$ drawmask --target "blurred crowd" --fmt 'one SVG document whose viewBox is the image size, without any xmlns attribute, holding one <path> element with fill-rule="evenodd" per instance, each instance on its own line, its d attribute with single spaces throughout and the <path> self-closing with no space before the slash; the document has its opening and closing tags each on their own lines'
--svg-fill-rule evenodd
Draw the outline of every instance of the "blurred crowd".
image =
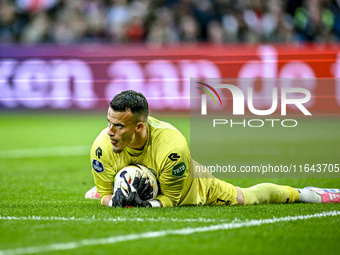
<svg viewBox="0 0 340 255">
<path fill-rule="evenodd" d="M 340 0 L 0 0 L 0 43 L 58 43 L 62 44 L 75 43 L 103 43 L 144 42 L 156 44 L 162 44 L 186 42 L 232 43 L 289 42 L 338 42 L 340 38 Z"/>
</svg>

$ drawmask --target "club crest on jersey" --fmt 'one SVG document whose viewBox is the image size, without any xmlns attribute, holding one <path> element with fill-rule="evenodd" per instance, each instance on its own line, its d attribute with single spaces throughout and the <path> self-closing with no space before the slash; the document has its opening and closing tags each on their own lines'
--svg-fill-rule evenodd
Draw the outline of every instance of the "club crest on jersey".
<svg viewBox="0 0 340 255">
<path fill-rule="evenodd" d="M 104 169 L 103 164 L 99 161 L 95 159 L 93 159 L 92 164 L 93 169 L 98 173 L 100 173 L 104 171 Z"/>
<path fill-rule="evenodd" d="M 181 177 L 183 176 L 185 172 L 187 167 L 186 166 L 184 162 L 182 162 L 174 166 L 172 172 L 172 176 L 177 177 Z"/>
</svg>

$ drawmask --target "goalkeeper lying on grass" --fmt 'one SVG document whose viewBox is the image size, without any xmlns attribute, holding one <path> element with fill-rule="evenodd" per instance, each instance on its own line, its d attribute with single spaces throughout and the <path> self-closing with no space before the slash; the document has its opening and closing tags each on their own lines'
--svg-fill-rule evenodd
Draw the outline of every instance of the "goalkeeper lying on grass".
<svg viewBox="0 0 340 255">
<path fill-rule="evenodd" d="M 249 188 L 239 188 L 211 176 L 203 176 L 194 172 L 198 163 L 191 159 L 189 149 L 185 138 L 176 128 L 169 124 L 148 116 L 148 103 L 145 97 L 140 93 L 130 90 L 116 95 L 111 101 L 107 114 L 108 126 L 98 136 L 94 142 L 91 151 L 92 172 L 94 177 L 96 187 L 88 192 L 86 196 L 91 198 L 91 191 L 98 192 L 102 205 L 112 207 L 121 206 L 166 207 L 188 205 L 244 205 L 274 203 L 290 203 L 299 202 L 322 203 L 340 203 L 340 197 L 339 190 L 326 191 L 314 188 L 300 189 L 268 183 L 259 184 Z M 132 164 L 138 164 L 146 166 L 156 172 L 160 192 L 156 198 L 148 201 L 149 195 L 139 194 L 140 178 L 133 179 L 113 194 L 113 183 L 116 175 L 122 168 Z"/>
</svg>

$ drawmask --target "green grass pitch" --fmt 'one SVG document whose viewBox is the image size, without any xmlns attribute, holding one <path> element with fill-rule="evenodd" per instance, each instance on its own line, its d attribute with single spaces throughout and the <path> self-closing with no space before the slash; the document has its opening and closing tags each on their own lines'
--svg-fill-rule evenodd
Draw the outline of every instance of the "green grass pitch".
<svg viewBox="0 0 340 255">
<path fill-rule="evenodd" d="M 84 199 L 84 193 L 93 186 L 88 152 L 93 141 L 101 129 L 107 125 L 105 112 L 96 114 L 74 113 L 13 113 L 1 113 L 0 122 L 0 178 L 1 188 L 0 211 L 0 255 L 17 254 L 183 254 L 339 254 L 340 226 L 340 204 L 296 204 L 223 207 L 137 208 L 119 209 L 101 207 L 98 201 Z M 314 123 L 311 127 L 327 130 L 322 136 L 322 140 L 315 134 L 315 140 L 308 144 L 295 139 L 297 146 L 306 147 L 310 157 L 320 157 L 320 152 L 327 150 L 331 153 L 339 151 L 339 120 L 332 119 Z M 227 179 L 236 186 L 246 187 L 262 182 L 270 182 L 300 187 L 312 185 L 323 187 L 340 187 L 340 179 L 297 179 L 281 178 L 273 179 L 251 178 Z M 189 140 L 189 117 L 158 117 L 175 124 Z M 234 162 L 243 160 L 238 151 L 229 149 Z M 253 141 L 248 144 L 248 151 L 255 151 L 259 145 L 258 141 Z M 272 142 L 267 139 L 263 139 L 263 147 Z M 319 144 L 325 150 L 315 150 L 314 146 Z M 240 143 L 245 146 L 248 140 L 244 139 Z M 247 154 L 247 160 L 252 161 L 251 154 Z M 313 134 L 313 129 L 304 131 Z M 287 157 L 284 163 L 290 163 Z"/>
</svg>

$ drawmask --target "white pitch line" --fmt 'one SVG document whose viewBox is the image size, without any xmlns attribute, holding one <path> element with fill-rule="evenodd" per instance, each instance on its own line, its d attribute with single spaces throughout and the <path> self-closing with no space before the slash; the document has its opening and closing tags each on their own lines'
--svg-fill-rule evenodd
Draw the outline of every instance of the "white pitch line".
<svg viewBox="0 0 340 255">
<path fill-rule="evenodd" d="M 84 145 L 82 146 L 72 146 L 54 147 L 32 148 L 21 149 L 1 150 L 0 153 L 0 159 L 27 158 L 53 157 L 76 156 L 88 155 L 90 151 L 90 146 L 86 146 Z"/>
<path fill-rule="evenodd" d="M 179 218 L 166 218 L 162 217 L 158 218 L 128 218 L 124 217 L 106 218 L 94 218 L 96 217 L 88 218 L 65 217 L 48 216 L 50 217 L 38 216 L 24 216 L 20 217 L 14 216 L 1 216 L 0 214 L 0 220 L 15 220 L 20 221 L 24 220 L 33 221 L 102 221 L 111 222 L 115 223 L 128 222 L 163 222 L 167 221 L 176 222 L 198 222 L 211 223 L 226 222 L 230 222 L 230 220 L 224 220 L 204 218 L 196 218 L 198 219 L 187 218 L 183 219 Z"/>
<path fill-rule="evenodd" d="M 15 255 L 39 253 L 68 250 L 75 249 L 80 247 L 96 245 L 101 245 L 112 244 L 135 240 L 156 238 L 171 235 L 189 235 L 195 233 L 199 233 L 223 230 L 237 229 L 245 227 L 258 226 L 266 224 L 272 224 L 280 222 L 287 222 L 301 220 L 307 220 L 313 218 L 318 218 L 330 216 L 340 216 L 340 211 L 329 211 L 331 212 L 326 212 L 309 215 L 302 215 L 290 216 L 278 218 L 266 219 L 250 220 L 242 222 L 233 222 L 194 228 L 186 228 L 169 230 L 145 232 L 138 234 L 132 234 L 120 236 L 114 236 L 106 238 L 94 239 L 85 239 L 77 242 L 59 243 L 41 246 L 23 247 L 14 249 L 0 250 L 0 255 Z"/>
</svg>

